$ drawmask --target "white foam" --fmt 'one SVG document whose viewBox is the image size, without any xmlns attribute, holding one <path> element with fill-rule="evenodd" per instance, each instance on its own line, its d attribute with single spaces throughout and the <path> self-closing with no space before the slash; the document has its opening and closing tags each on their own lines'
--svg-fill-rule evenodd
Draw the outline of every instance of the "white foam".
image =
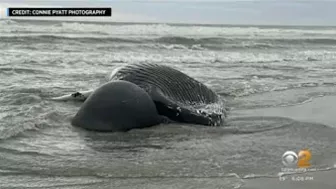
<svg viewBox="0 0 336 189">
<path fill-rule="evenodd" d="M 325 38 L 326 36 L 335 37 L 336 33 L 336 28 L 311 29 L 273 28 L 251 27 L 200 26 L 192 26 L 160 24 L 136 24 L 128 25 L 104 24 L 78 23 L 80 22 L 70 23 L 66 22 L 60 23 L 43 24 L 39 25 L 13 22 L 8 20 L 0 22 L 0 26 L 6 25 L 6 27 L 0 27 L 0 33 L 22 32 L 39 33 L 74 33 L 78 34 L 89 33 L 95 35 L 124 36 L 135 36 L 139 37 L 144 36 L 149 36 L 153 37 L 164 36 L 199 37 L 218 37 L 243 38 L 241 37 L 250 38 L 270 38 L 274 39 L 295 38 Z"/>
</svg>

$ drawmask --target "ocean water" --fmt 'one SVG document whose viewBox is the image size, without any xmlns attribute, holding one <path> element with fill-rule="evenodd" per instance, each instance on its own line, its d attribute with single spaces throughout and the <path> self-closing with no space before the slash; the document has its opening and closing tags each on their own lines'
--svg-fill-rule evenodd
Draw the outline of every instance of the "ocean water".
<svg viewBox="0 0 336 189">
<path fill-rule="evenodd" d="M 312 166 L 318 170 L 332 169 L 336 162 L 336 125 L 293 119 L 281 115 L 273 116 L 263 116 L 262 110 L 258 116 L 246 115 L 242 116 L 241 112 L 259 110 L 265 108 L 279 108 L 307 103 L 319 97 L 336 95 L 336 27 L 242 26 L 146 24 L 84 23 L 76 22 L 0 20 L 0 188 L 238 188 L 243 187 L 246 179 L 257 179 L 261 177 L 277 177 L 284 167 L 280 158 L 286 150 L 297 151 L 306 147 L 313 153 Z M 99 133 L 87 131 L 70 126 L 70 120 L 82 104 L 73 102 L 53 102 L 50 98 L 77 91 L 93 89 L 105 82 L 115 66 L 131 63 L 156 63 L 172 66 L 204 83 L 225 98 L 230 109 L 226 125 L 219 127 L 210 127 L 181 124 L 161 125 L 146 129 L 134 130 L 124 133 Z M 322 111 L 316 107 L 311 113 Z"/>
</svg>

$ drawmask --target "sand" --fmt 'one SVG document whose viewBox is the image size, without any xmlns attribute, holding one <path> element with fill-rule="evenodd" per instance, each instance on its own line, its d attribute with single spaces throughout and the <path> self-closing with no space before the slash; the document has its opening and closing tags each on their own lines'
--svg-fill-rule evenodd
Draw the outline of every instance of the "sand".
<svg viewBox="0 0 336 189">
<path fill-rule="evenodd" d="M 236 112 L 238 116 L 276 116 L 287 117 L 296 120 L 307 122 L 311 122 L 324 124 L 336 128 L 336 119 L 335 115 L 336 111 L 336 96 L 326 96 L 314 99 L 310 102 L 298 105 L 286 107 L 282 107 L 257 109 L 240 111 Z M 330 171 L 315 172 L 293 175 L 287 177 L 285 181 L 280 181 L 279 178 L 270 178 L 244 179 L 245 182 L 241 188 L 244 189 L 336 189 L 336 170 L 328 170 Z M 292 178 L 300 180 L 304 181 L 293 181 Z"/>
<path fill-rule="evenodd" d="M 318 123 L 334 127 L 336 128 L 336 119 L 335 115 L 336 109 L 336 96 L 326 96 L 322 97 L 316 98 L 311 101 L 310 102 L 298 105 L 285 107 L 265 108 L 259 109 L 245 110 L 235 112 L 239 116 L 272 116 L 285 117 L 300 121 Z"/>
<path fill-rule="evenodd" d="M 245 180 L 245 184 L 240 188 L 243 189 L 336 189 L 336 170 L 328 170 L 330 171 L 325 171 L 312 173 L 308 173 L 288 176 L 285 181 L 280 181 L 279 179 L 275 178 L 261 178 L 257 179 Z"/>
</svg>

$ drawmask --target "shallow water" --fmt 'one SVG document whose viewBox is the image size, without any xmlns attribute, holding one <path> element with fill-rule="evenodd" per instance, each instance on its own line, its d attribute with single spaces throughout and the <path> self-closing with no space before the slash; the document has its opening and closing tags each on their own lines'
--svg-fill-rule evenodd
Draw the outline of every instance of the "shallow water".
<svg viewBox="0 0 336 189">
<path fill-rule="evenodd" d="M 49 187 L 62 188 L 91 188 L 95 187 L 108 188 L 238 188 L 244 185 L 244 179 L 257 179 L 261 177 L 277 177 L 282 168 L 281 155 L 288 150 L 296 151 L 308 147 L 313 153 L 312 166 L 319 169 L 332 168 L 336 161 L 336 125 L 330 114 L 324 113 L 317 119 L 310 119 L 328 108 L 328 101 L 291 110 L 282 107 L 310 102 L 318 97 L 336 94 L 336 63 L 335 43 L 336 28 L 328 27 L 321 28 L 305 27 L 242 27 L 220 26 L 90 24 L 84 23 L 21 21 L 9 21 L 1 20 L 0 25 L 0 120 L 0 157 L 0 188 L 45 188 Z M 106 78 L 115 66 L 138 62 L 164 64 L 177 68 L 207 85 L 225 98 L 231 110 L 226 125 L 222 127 L 208 127 L 180 124 L 160 125 L 155 127 L 122 133 L 98 133 L 86 131 L 70 126 L 70 120 L 80 107 L 80 103 L 63 103 L 50 101 L 49 98 L 76 91 L 93 89 L 105 82 Z M 296 112 L 302 112 L 300 116 L 291 116 Z"/>
</svg>

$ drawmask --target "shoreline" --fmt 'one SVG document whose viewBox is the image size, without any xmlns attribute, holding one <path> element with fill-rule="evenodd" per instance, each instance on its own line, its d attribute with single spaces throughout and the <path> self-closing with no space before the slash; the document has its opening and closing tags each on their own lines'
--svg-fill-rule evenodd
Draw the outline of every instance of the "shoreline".
<svg viewBox="0 0 336 189">
<path fill-rule="evenodd" d="M 258 109 L 240 110 L 235 111 L 234 117 L 256 116 L 261 117 L 267 117 L 271 116 L 288 118 L 299 121 L 323 124 L 336 129 L 336 120 L 333 115 L 336 111 L 336 96 L 324 96 L 322 97 L 315 98 L 308 102 L 301 104 L 291 106 L 263 108 Z M 281 178 L 254 178 L 242 179 L 245 181 L 241 189 L 314 189 L 318 188 L 329 189 L 335 189 L 336 183 L 335 179 L 336 177 L 335 163 L 334 168 L 326 170 L 288 175 L 284 176 Z"/>
<path fill-rule="evenodd" d="M 242 110 L 238 110 L 234 111 L 233 118 L 240 117 L 252 116 L 263 117 L 283 117 L 293 119 L 298 121 L 307 122 L 317 123 L 326 125 L 331 127 L 336 128 L 336 119 L 334 118 L 334 114 L 336 111 L 336 96 L 324 96 L 315 98 L 310 101 L 296 105 L 288 106 L 274 107 L 255 109 Z"/>
</svg>

